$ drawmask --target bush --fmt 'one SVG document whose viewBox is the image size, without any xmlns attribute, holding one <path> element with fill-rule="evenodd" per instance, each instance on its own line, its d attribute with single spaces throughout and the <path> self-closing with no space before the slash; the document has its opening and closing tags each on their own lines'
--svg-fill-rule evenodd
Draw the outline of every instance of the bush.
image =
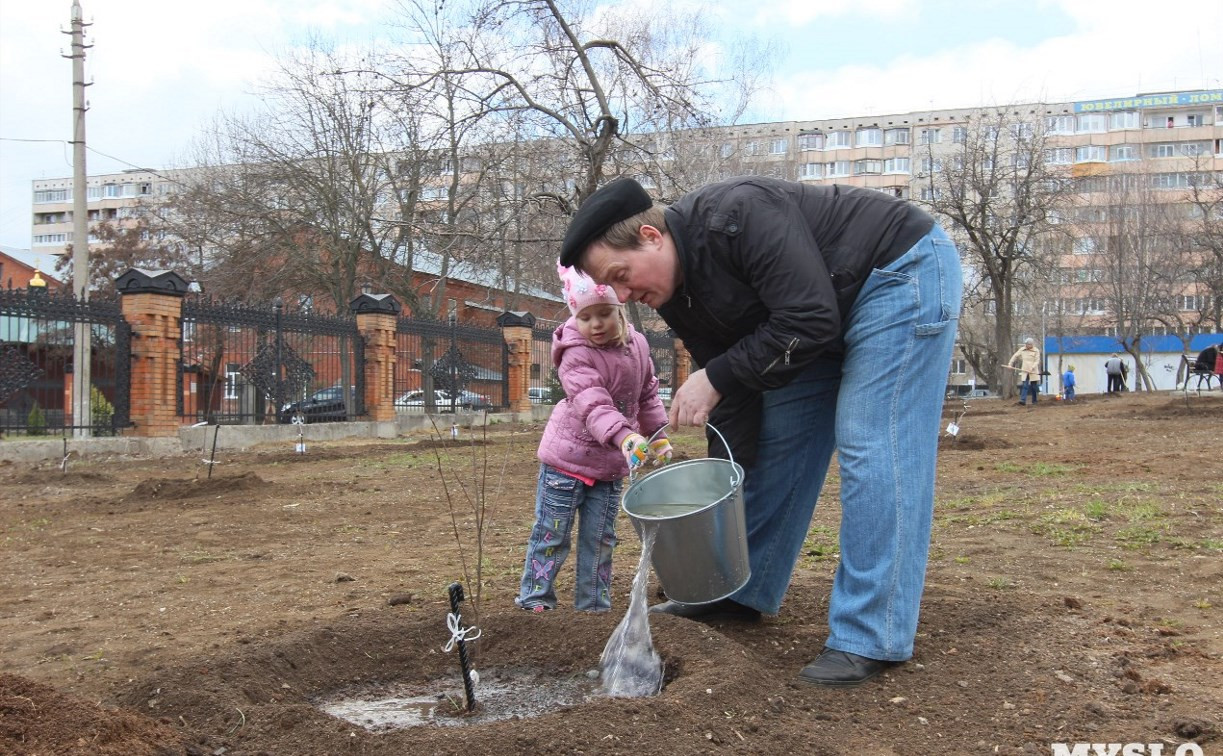
<svg viewBox="0 0 1223 756">
<path fill-rule="evenodd" d="M 35 401 L 27 417 L 26 428 L 27 435 L 32 436 L 38 436 L 45 435 L 46 431 L 47 423 L 46 417 L 41 407 Z"/>
<path fill-rule="evenodd" d="M 106 398 L 104 394 L 95 386 L 91 386 L 90 394 L 91 412 L 91 424 L 95 430 L 111 430 L 114 407 Z"/>
</svg>

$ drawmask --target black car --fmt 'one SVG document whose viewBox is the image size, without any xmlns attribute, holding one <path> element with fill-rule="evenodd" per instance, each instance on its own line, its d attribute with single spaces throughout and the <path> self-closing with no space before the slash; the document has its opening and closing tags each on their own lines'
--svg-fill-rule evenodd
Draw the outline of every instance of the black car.
<svg viewBox="0 0 1223 756">
<path fill-rule="evenodd" d="M 343 421 L 348 419 L 348 410 L 345 404 L 341 387 L 337 386 L 317 391 L 307 399 L 285 405 L 281 414 L 281 423 L 288 423 L 295 422 L 297 417 L 301 418 L 300 422 L 310 423 Z"/>
</svg>

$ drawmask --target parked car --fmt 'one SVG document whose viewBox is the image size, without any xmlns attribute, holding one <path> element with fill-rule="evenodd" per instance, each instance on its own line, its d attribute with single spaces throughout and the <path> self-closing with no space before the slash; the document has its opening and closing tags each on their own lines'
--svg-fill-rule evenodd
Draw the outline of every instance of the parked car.
<svg viewBox="0 0 1223 756">
<path fill-rule="evenodd" d="M 487 410 L 492 408 L 492 404 L 488 396 L 465 390 L 458 393 L 456 404 L 463 409 L 478 411 Z"/>
<path fill-rule="evenodd" d="M 299 416 L 302 422 L 309 423 L 343 421 L 348 419 L 348 409 L 343 398 L 343 389 L 337 385 L 317 391 L 306 399 L 284 405 L 281 415 L 281 423 L 292 423 Z M 350 388 L 350 396 L 354 393 Z"/>
<path fill-rule="evenodd" d="M 425 409 L 426 392 L 418 389 L 406 392 L 394 401 L 394 406 L 398 409 Z M 449 411 L 451 404 L 449 396 L 443 390 L 435 390 L 433 406 L 437 411 Z"/>
<path fill-rule="evenodd" d="M 532 404 L 553 404 L 551 387 L 528 387 L 528 395 L 529 399 Z"/>
</svg>

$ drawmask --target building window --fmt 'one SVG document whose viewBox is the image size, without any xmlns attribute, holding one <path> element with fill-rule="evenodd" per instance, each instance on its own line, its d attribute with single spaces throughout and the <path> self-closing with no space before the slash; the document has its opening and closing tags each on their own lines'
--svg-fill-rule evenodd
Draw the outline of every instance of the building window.
<svg viewBox="0 0 1223 756">
<path fill-rule="evenodd" d="M 1096 145 L 1084 145 L 1076 148 L 1075 163 L 1093 162 L 1105 162 L 1107 159 L 1107 147 Z"/>
<path fill-rule="evenodd" d="M 1073 148 L 1053 148 L 1045 151 L 1045 155 L 1046 163 L 1052 165 L 1059 165 L 1070 164 L 1073 159 Z"/>
<path fill-rule="evenodd" d="M 941 198 L 942 190 L 927 186 L 922 186 L 920 193 L 920 198 L 924 201 L 935 201 Z"/>
<path fill-rule="evenodd" d="M 856 146 L 860 147 L 881 146 L 883 142 L 882 130 L 877 128 L 866 128 L 860 129 L 856 132 Z"/>
<path fill-rule="evenodd" d="M 241 384 L 241 379 L 242 375 L 240 371 L 241 365 L 237 363 L 227 363 L 226 368 L 225 393 L 224 398 L 228 400 L 236 400 L 240 398 Z"/>
<path fill-rule="evenodd" d="M 934 159 L 928 155 L 921 158 L 919 171 L 923 173 L 937 172 L 942 170 L 942 163 L 941 159 Z"/>
<path fill-rule="evenodd" d="M 910 131 L 906 128 L 887 129 L 884 133 L 884 141 L 885 145 L 906 145 L 910 143 Z"/>
<path fill-rule="evenodd" d="M 1174 143 L 1160 143 L 1149 146 L 1149 156 L 1153 158 L 1164 158 L 1175 157 L 1177 153 L 1177 145 Z"/>
<path fill-rule="evenodd" d="M 1187 126 L 1192 127 L 1204 125 L 1204 116 L 1201 114 L 1189 114 L 1186 116 Z"/>
<path fill-rule="evenodd" d="M 720 151 L 720 155 L 723 159 L 731 157 L 735 151 L 734 145 L 730 143 L 725 143 L 721 145 Z"/>
<path fill-rule="evenodd" d="M 967 364 L 965 359 L 961 358 L 953 358 L 951 364 L 951 373 L 955 375 L 960 375 L 967 374 Z"/>
<path fill-rule="evenodd" d="M 824 148 L 824 143 L 825 139 L 823 134 L 800 134 L 798 137 L 798 149 L 802 151 L 819 150 Z"/>
<path fill-rule="evenodd" d="M 1073 252 L 1077 255 L 1089 255 L 1095 252 L 1097 247 L 1095 239 L 1091 237 L 1081 237 L 1075 239 L 1073 243 Z"/>
<path fill-rule="evenodd" d="M 757 156 L 761 154 L 761 147 L 759 143 L 755 141 L 751 141 L 746 144 L 745 151 L 748 156 Z"/>
<path fill-rule="evenodd" d="M 788 150 L 788 140 L 783 138 L 772 140 L 770 144 L 770 154 L 775 155 L 785 155 Z"/>
<path fill-rule="evenodd" d="M 910 173 L 910 158 L 906 157 L 889 158 L 884 161 L 883 168 L 884 173 Z"/>
<path fill-rule="evenodd" d="M 1075 133 L 1076 123 L 1075 117 L 1071 115 L 1049 116 L 1046 121 L 1048 133 L 1055 134 L 1071 134 Z"/>
<path fill-rule="evenodd" d="M 52 190 L 43 190 L 35 191 L 33 201 L 35 204 L 44 203 L 53 203 L 66 202 L 72 200 L 72 194 L 70 189 L 54 189 Z"/>
<path fill-rule="evenodd" d="M 798 179 L 819 179 L 823 178 L 824 172 L 824 164 L 811 162 L 800 164 L 798 168 Z"/>
<path fill-rule="evenodd" d="M 828 168 L 827 177 L 842 177 L 851 175 L 851 161 L 841 160 L 843 161 L 835 161 L 828 164 Z"/>
<path fill-rule="evenodd" d="M 1106 131 L 1108 126 L 1108 119 L 1107 115 L 1100 113 L 1090 113 L 1078 115 L 1077 131 L 1080 133 L 1096 133 Z"/>
<path fill-rule="evenodd" d="M 848 131 L 834 131 L 829 133 L 826 142 L 826 149 L 833 149 L 848 148 L 852 146 L 852 132 Z"/>
<path fill-rule="evenodd" d="M 855 175 L 870 175 L 882 173 L 882 161 L 877 159 L 863 159 L 855 162 L 854 169 Z"/>
<path fill-rule="evenodd" d="M 34 235 L 31 243 L 35 246 L 62 245 L 68 243 L 68 234 L 64 233 L 52 234 Z"/>
<path fill-rule="evenodd" d="M 923 145 L 927 145 L 940 143 L 941 139 L 941 130 L 936 128 L 930 129 L 923 129 L 919 131 L 918 140 L 918 144 Z"/>
<path fill-rule="evenodd" d="M 1034 126 L 1030 123 L 1023 122 L 1010 125 L 1009 129 L 1011 137 L 1017 140 L 1030 139 L 1034 134 Z"/>
<path fill-rule="evenodd" d="M 1138 111 L 1118 111 L 1110 114 L 1110 130 L 1121 130 L 1136 129 L 1140 128 L 1140 120 Z"/>
<path fill-rule="evenodd" d="M 1138 159 L 1137 153 L 1137 149 L 1135 145 L 1116 145 L 1110 148 L 1109 155 L 1110 161 L 1117 162 L 1133 161 Z"/>
</svg>

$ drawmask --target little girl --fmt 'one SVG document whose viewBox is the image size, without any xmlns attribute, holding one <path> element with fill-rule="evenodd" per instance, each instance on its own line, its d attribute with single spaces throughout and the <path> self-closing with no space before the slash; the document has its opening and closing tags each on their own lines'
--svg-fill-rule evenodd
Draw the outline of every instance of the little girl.
<svg viewBox="0 0 1223 756">
<path fill-rule="evenodd" d="M 537 486 L 536 519 L 527 546 L 525 564 L 516 605 L 538 613 L 556 607 L 554 581 L 571 548 L 570 534 L 575 516 L 579 516 L 574 606 L 579 611 L 609 611 L 611 570 L 622 477 L 651 457 L 658 463 L 671 460 L 672 448 L 662 433 L 651 443 L 646 441 L 667 423 L 646 339 L 629 325 L 613 288 L 597 284 L 573 268 L 558 267 L 571 317 L 553 333 L 552 360 L 565 393 L 550 416 L 538 449 L 541 466 Z"/>
</svg>

